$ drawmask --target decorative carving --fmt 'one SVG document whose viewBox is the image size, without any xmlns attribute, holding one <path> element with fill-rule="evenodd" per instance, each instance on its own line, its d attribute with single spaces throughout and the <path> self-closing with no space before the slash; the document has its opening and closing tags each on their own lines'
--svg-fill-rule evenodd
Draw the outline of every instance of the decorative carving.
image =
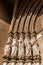
<svg viewBox="0 0 43 65">
<path fill-rule="evenodd" d="M 26 52 L 25 56 L 26 55 L 25 57 L 27 61 L 28 58 L 29 60 L 31 56 L 31 46 L 29 37 L 26 36 L 24 41 L 25 45 L 26 50 L 25 48 Z"/>
<path fill-rule="evenodd" d="M 12 41 L 12 37 L 10 36 L 7 41 L 7 45 L 9 42 L 11 45 Z"/>
<path fill-rule="evenodd" d="M 24 59 L 24 42 L 23 35 L 21 34 L 19 39 L 18 42 L 19 47 L 18 48 L 18 59 Z"/>
<path fill-rule="evenodd" d="M 30 62 L 28 62 L 27 65 L 32 65 L 32 63 Z"/>
<path fill-rule="evenodd" d="M 36 42 L 36 38 L 34 37 L 35 36 L 31 37 L 31 42 L 30 40 L 32 46 L 33 44 L 34 46 L 34 42 Z"/>
<path fill-rule="evenodd" d="M 14 36 L 15 38 L 13 38 L 13 40 L 12 40 L 12 37 L 10 37 L 8 38 L 7 45 L 5 46 L 5 48 L 4 48 L 4 56 L 3 57 L 7 59 L 10 58 L 10 54 L 12 59 L 15 60 L 17 57 L 19 60 L 25 60 L 28 61 L 27 63 L 28 65 L 32 65 L 31 60 L 32 60 L 32 62 L 34 61 L 37 60 L 36 65 L 40 65 L 40 63 L 38 62 L 40 60 L 41 57 L 40 57 L 40 50 L 39 50 L 39 45 L 37 44 L 37 42 L 36 42 L 36 38 L 34 34 L 35 33 L 35 31 L 38 33 L 39 31 L 37 32 L 38 29 L 37 28 L 39 26 L 40 29 L 40 26 L 36 24 L 36 22 L 39 23 L 37 22 L 39 20 L 39 17 L 38 17 L 40 13 L 42 13 L 42 0 L 39 0 L 37 1 L 37 0 L 34 0 L 33 2 L 32 1 L 30 2 L 27 0 L 27 2 L 26 2 L 26 0 L 22 0 L 20 1 L 20 0 L 16 0 L 14 1 L 14 7 L 13 8 L 15 9 L 13 10 L 13 16 L 12 16 L 11 24 L 9 29 L 9 35 L 10 35 L 10 33 L 13 33 L 13 35 L 14 35 L 15 31 L 17 32 L 17 31 L 22 32 L 23 30 L 25 32 L 29 31 L 31 33 L 30 36 L 31 36 L 31 41 L 28 35 L 25 36 L 25 39 L 23 39 L 23 35 L 20 35 L 19 41 L 16 36 Z M 39 34 L 37 35 L 37 39 L 39 39 L 40 37 L 42 37 L 42 34 Z M 11 65 L 15 65 L 15 61 L 13 61 L 11 62 Z M 7 62 L 5 60 L 3 65 L 7 65 Z M 23 62 L 19 62 L 19 65 L 23 65 Z M 27 2 L 28 2 L 29 5 L 27 5 Z M 22 27 L 21 27 L 21 24 L 23 24 Z M 21 23 L 21 21 L 25 21 Z M 20 31 L 20 29 L 24 29 Z M 21 28 L 19 28 L 20 26 Z M 31 34 L 33 35 L 31 36 Z M 11 47 L 13 48 L 11 49 Z M 29 62 L 28 60 L 30 60 Z M 19 8 L 20 5 L 20 8 Z M 16 30 L 13 30 L 16 29 Z M 18 53 L 18 56 L 17 56 Z M 31 3 L 29 4 L 29 3 Z M 23 4 L 25 4 L 23 5 Z M 22 7 L 24 7 L 22 8 Z M 38 18 L 38 20 L 37 19 Z M 19 22 L 17 23 L 17 22 Z M 43 28 L 41 27 L 41 28 Z M 26 34 L 28 34 L 26 33 Z M 30 60 L 30 59 L 32 59 Z M 31 4 L 31 5 L 30 5 Z M 26 5 L 26 6 L 25 6 Z M 12 13 L 11 13 L 12 14 Z M 16 28 L 17 27 L 17 28 Z M 41 30 L 40 30 L 41 31 Z M 34 37 L 33 36 L 34 36 Z M 12 43 L 12 44 L 11 44 Z M 24 58 L 25 58 L 25 59 Z"/>
<path fill-rule="evenodd" d="M 33 58 L 39 60 L 40 58 L 40 52 L 39 47 L 36 42 L 32 47 L 33 51 Z"/>
<path fill-rule="evenodd" d="M 12 47 L 11 58 L 15 58 L 16 60 L 17 56 L 18 46 L 18 39 L 16 38 L 14 39 L 13 37 L 13 41 L 11 45 L 12 45 Z"/>
<path fill-rule="evenodd" d="M 4 49 L 4 53 L 3 58 L 10 58 L 11 49 L 12 37 L 9 37 L 7 41 L 7 44 Z"/>
<path fill-rule="evenodd" d="M 4 56 L 2 57 L 9 59 L 10 58 L 11 50 L 11 45 L 9 44 L 7 44 L 4 49 Z"/>
<path fill-rule="evenodd" d="M 39 60 L 35 60 L 34 63 L 36 65 L 41 65 L 41 62 Z"/>
<path fill-rule="evenodd" d="M 11 60 L 11 65 L 16 65 L 16 61 L 15 60 Z"/>
<path fill-rule="evenodd" d="M 24 62 L 28 64 L 26 65 L 32 65 L 32 60 L 27 60 Z"/>
<path fill-rule="evenodd" d="M 18 62 L 17 60 L 17 65 L 24 65 L 24 61 L 23 60 L 19 60 Z"/>
<path fill-rule="evenodd" d="M 5 59 L 3 62 L 3 65 L 8 65 L 8 60 Z"/>
<path fill-rule="evenodd" d="M 39 48 L 37 44 L 36 43 L 32 46 L 33 52 L 34 57 L 35 55 L 39 55 Z"/>
</svg>

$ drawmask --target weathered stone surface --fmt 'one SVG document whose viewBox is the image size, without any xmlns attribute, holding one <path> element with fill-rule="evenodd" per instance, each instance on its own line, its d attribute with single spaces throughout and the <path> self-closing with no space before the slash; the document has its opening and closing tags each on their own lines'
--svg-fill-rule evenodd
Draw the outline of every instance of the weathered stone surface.
<svg viewBox="0 0 43 65">
<path fill-rule="evenodd" d="M 17 38 L 13 38 L 13 41 L 11 45 L 12 49 L 11 54 L 11 58 L 15 59 L 16 61 L 18 49 L 18 42 Z"/>
<path fill-rule="evenodd" d="M 36 31 L 36 33 L 38 33 L 43 30 L 43 0 L 31 0 L 31 2 L 28 3 L 28 7 L 27 4 L 26 5 L 27 6 L 26 9 L 25 9 L 25 5 L 24 4 L 22 8 L 21 7 L 17 15 L 17 18 L 15 22 L 15 25 L 13 31 L 15 33 L 17 31 L 21 32 L 24 31 L 26 33 L 27 32 L 30 31 L 31 33 L 33 32 Z M 3 6 L 2 5 L 0 10 L 0 65 L 3 65 L 1 63 L 2 61 L 3 50 L 6 44 L 6 41 L 7 41 L 7 36 L 9 35 L 7 33 L 9 31 L 8 29 L 9 29 L 9 16 L 7 15 L 7 11 L 5 12 L 5 9 L 3 10 Z M 41 65 L 43 65 L 43 37 L 42 38 L 40 38 L 37 40 L 38 41 L 39 47 L 40 49 L 42 60 L 41 60 Z M 18 8 L 19 9 L 19 8 Z M 25 9 L 25 10 L 24 9 Z M 18 11 L 18 10 L 17 10 Z"/>
</svg>

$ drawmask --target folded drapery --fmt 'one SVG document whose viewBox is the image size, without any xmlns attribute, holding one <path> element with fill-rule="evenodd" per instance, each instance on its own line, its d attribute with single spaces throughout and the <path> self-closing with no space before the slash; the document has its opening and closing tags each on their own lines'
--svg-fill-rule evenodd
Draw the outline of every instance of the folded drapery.
<svg viewBox="0 0 43 65">
<path fill-rule="evenodd" d="M 24 62 L 26 61 L 27 64 L 29 65 L 32 65 L 32 62 L 35 62 L 36 63 L 36 65 L 39 65 L 41 60 L 41 56 L 40 56 L 40 49 L 39 49 L 39 46 L 38 43 L 35 37 L 34 38 L 30 38 L 30 36 L 28 35 L 27 34 L 25 35 L 22 33 L 18 35 L 16 34 L 15 37 L 10 37 L 8 38 L 7 45 L 5 46 L 5 48 L 4 48 L 4 56 L 3 57 L 5 59 L 9 60 L 9 59 L 14 61 L 11 61 L 11 65 L 15 65 L 15 62 L 20 64 L 19 65 L 23 65 Z M 7 61 L 4 61 L 3 65 L 7 65 Z M 33 41 L 33 39 L 35 40 Z M 34 38 L 35 38 L 35 39 Z M 18 62 L 17 62 L 18 61 Z M 37 62 L 37 63 L 36 63 Z"/>
</svg>

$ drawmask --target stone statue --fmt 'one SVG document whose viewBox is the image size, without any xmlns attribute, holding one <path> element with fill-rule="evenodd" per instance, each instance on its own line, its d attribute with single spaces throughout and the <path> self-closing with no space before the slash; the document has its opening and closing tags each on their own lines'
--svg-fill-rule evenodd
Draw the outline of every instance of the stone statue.
<svg viewBox="0 0 43 65">
<path fill-rule="evenodd" d="M 18 37 L 19 39 L 18 33 L 15 33 L 13 39 L 13 41 L 11 45 L 12 49 L 11 56 L 11 58 L 16 60 L 17 59 L 18 49 Z"/>
<path fill-rule="evenodd" d="M 33 52 L 33 56 L 34 60 L 36 56 L 38 58 L 40 55 L 40 51 L 39 46 L 35 37 L 31 39 L 31 43 Z"/>
<path fill-rule="evenodd" d="M 26 52 L 25 57 L 26 60 L 30 59 L 31 55 L 31 45 L 30 40 L 28 34 L 26 34 L 24 42 L 25 44 L 25 48 Z"/>
<path fill-rule="evenodd" d="M 11 49 L 11 45 L 9 44 L 7 44 L 4 49 L 4 58 L 9 58 L 10 57 Z"/>
<path fill-rule="evenodd" d="M 4 48 L 4 53 L 3 57 L 9 59 L 10 59 L 11 49 L 12 38 L 10 36 L 7 41 L 7 44 Z"/>
<path fill-rule="evenodd" d="M 35 37 L 33 38 L 32 38 L 31 42 L 33 54 L 33 61 L 37 62 L 34 64 L 36 65 L 40 65 L 40 61 L 41 63 L 40 59 L 41 61 L 40 51 L 38 43 L 36 39 L 36 37 Z"/>
<path fill-rule="evenodd" d="M 15 58 L 16 60 L 17 56 L 18 46 L 18 42 L 17 38 L 13 38 L 13 41 L 11 45 L 12 47 L 11 58 Z"/>
<path fill-rule="evenodd" d="M 30 38 L 29 33 L 26 33 L 24 41 L 25 45 L 25 57 L 27 65 L 32 65 L 32 59 L 31 48 Z"/>
<path fill-rule="evenodd" d="M 38 46 L 36 42 L 32 47 L 33 51 L 33 56 L 37 56 L 37 58 L 40 54 L 40 51 Z"/>
<path fill-rule="evenodd" d="M 21 32 L 20 37 L 18 41 L 18 46 L 19 44 L 18 49 L 18 59 L 23 60 L 24 58 L 24 42 L 22 33 Z"/>
</svg>

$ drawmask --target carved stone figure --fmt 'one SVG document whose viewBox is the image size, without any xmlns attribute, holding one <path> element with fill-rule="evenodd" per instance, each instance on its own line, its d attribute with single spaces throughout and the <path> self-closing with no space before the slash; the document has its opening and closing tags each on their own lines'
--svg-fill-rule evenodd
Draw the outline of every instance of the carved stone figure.
<svg viewBox="0 0 43 65">
<path fill-rule="evenodd" d="M 31 42 L 33 53 L 33 59 L 36 60 L 36 59 L 39 60 L 40 58 L 40 51 L 39 46 L 37 42 L 35 37 L 33 38 L 32 38 Z"/>
<path fill-rule="evenodd" d="M 24 44 L 23 35 L 21 34 L 19 39 L 18 42 L 18 46 L 19 44 L 18 49 L 18 59 L 24 59 Z"/>
<path fill-rule="evenodd" d="M 11 50 L 11 45 L 9 44 L 7 44 L 4 49 L 4 56 L 2 57 L 6 58 L 10 58 Z"/>
<path fill-rule="evenodd" d="M 16 60 L 17 56 L 18 46 L 18 42 L 17 38 L 13 38 L 13 41 L 11 45 L 12 47 L 11 58 L 15 58 Z"/>
<path fill-rule="evenodd" d="M 9 28 L 9 34 L 13 34 L 13 36 L 15 32 L 20 32 L 18 33 L 23 32 L 27 34 L 27 31 L 30 32 L 30 37 L 31 35 L 32 33 L 33 35 L 34 36 L 33 32 L 34 34 L 36 31 L 36 33 L 40 32 L 42 28 L 42 25 L 41 27 L 42 24 L 41 25 L 39 19 L 40 17 L 41 19 L 40 14 L 42 14 L 42 0 L 36 0 L 32 1 L 32 0 L 31 1 L 29 0 L 25 1 L 27 0 L 12 0 L 15 2 L 11 4 L 13 4 L 12 10 L 13 9 L 15 9 L 11 11 L 11 17 L 12 15 L 11 19 L 12 18 L 10 27 Z M 32 59 L 32 62 L 37 60 L 36 65 L 37 65 L 41 64 L 38 62 L 40 59 L 40 52 L 39 47 L 36 41 L 36 38 L 35 37 L 31 38 L 31 40 L 28 35 L 25 36 L 25 40 L 23 37 L 24 36 L 20 34 L 20 37 L 18 41 L 17 36 L 15 39 L 14 37 L 12 41 L 12 37 L 9 37 L 7 43 L 7 44 L 4 49 L 4 56 L 2 56 L 6 59 L 10 57 L 10 55 L 12 60 L 13 58 L 13 60 L 17 58 L 18 62 L 20 60 L 25 60 L 29 62 L 26 64 L 31 65 L 32 65 L 31 61 Z M 15 63 L 16 62 L 12 61 L 11 65 L 15 65 Z M 41 37 L 40 33 L 37 37 L 37 40 L 40 36 Z M 23 65 L 23 62 L 19 62 L 20 65 Z M 5 61 L 3 65 L 7 65 L 7 61 L 6 63 Z M 7 10 L 10 11 L 10 8 Z M 11 48 L 12 46 L 12 50 Z M 10 4 L 10 1 L 9 2 Z M 35 23 L 36 22 L 38 23 Z M 40 28 L 40 31 L 39 30 Z"/>
<path fill-rule="evenodd" d="M 32 47 L 33 51 L 33 57 L 35 60 L 35 55 L 38 61 L 40 58 L 40 50 L 38 45 L 37 44 L 36 42 Z"/>
<path fill-rule="evenodd" d="M 12 41 L 12 37 L 10 36 L 7 41 L 7 43 L 10 43 L 11 45 Z"/>
<path fill-rule="evenodd" d="M 19 62 L 19 65 L 23 65 L 23 62 Z"/>
<path fill-rule="evenodd" d="M 30 59 L 31 55 L 31 46 L 29 36 L 26 36 L 24 41 L 25 45 L 26 54 L 25 55 L 26 60 L 29 59 Z"/>
<path fill-rule="evenodd" d="M 7 41 L 7 44 L 4 48 L 4 53 L 3 57 L 6 58 L 10 58 L 11 49 L 12 37 L 9 37 Z"/>
</svg>

